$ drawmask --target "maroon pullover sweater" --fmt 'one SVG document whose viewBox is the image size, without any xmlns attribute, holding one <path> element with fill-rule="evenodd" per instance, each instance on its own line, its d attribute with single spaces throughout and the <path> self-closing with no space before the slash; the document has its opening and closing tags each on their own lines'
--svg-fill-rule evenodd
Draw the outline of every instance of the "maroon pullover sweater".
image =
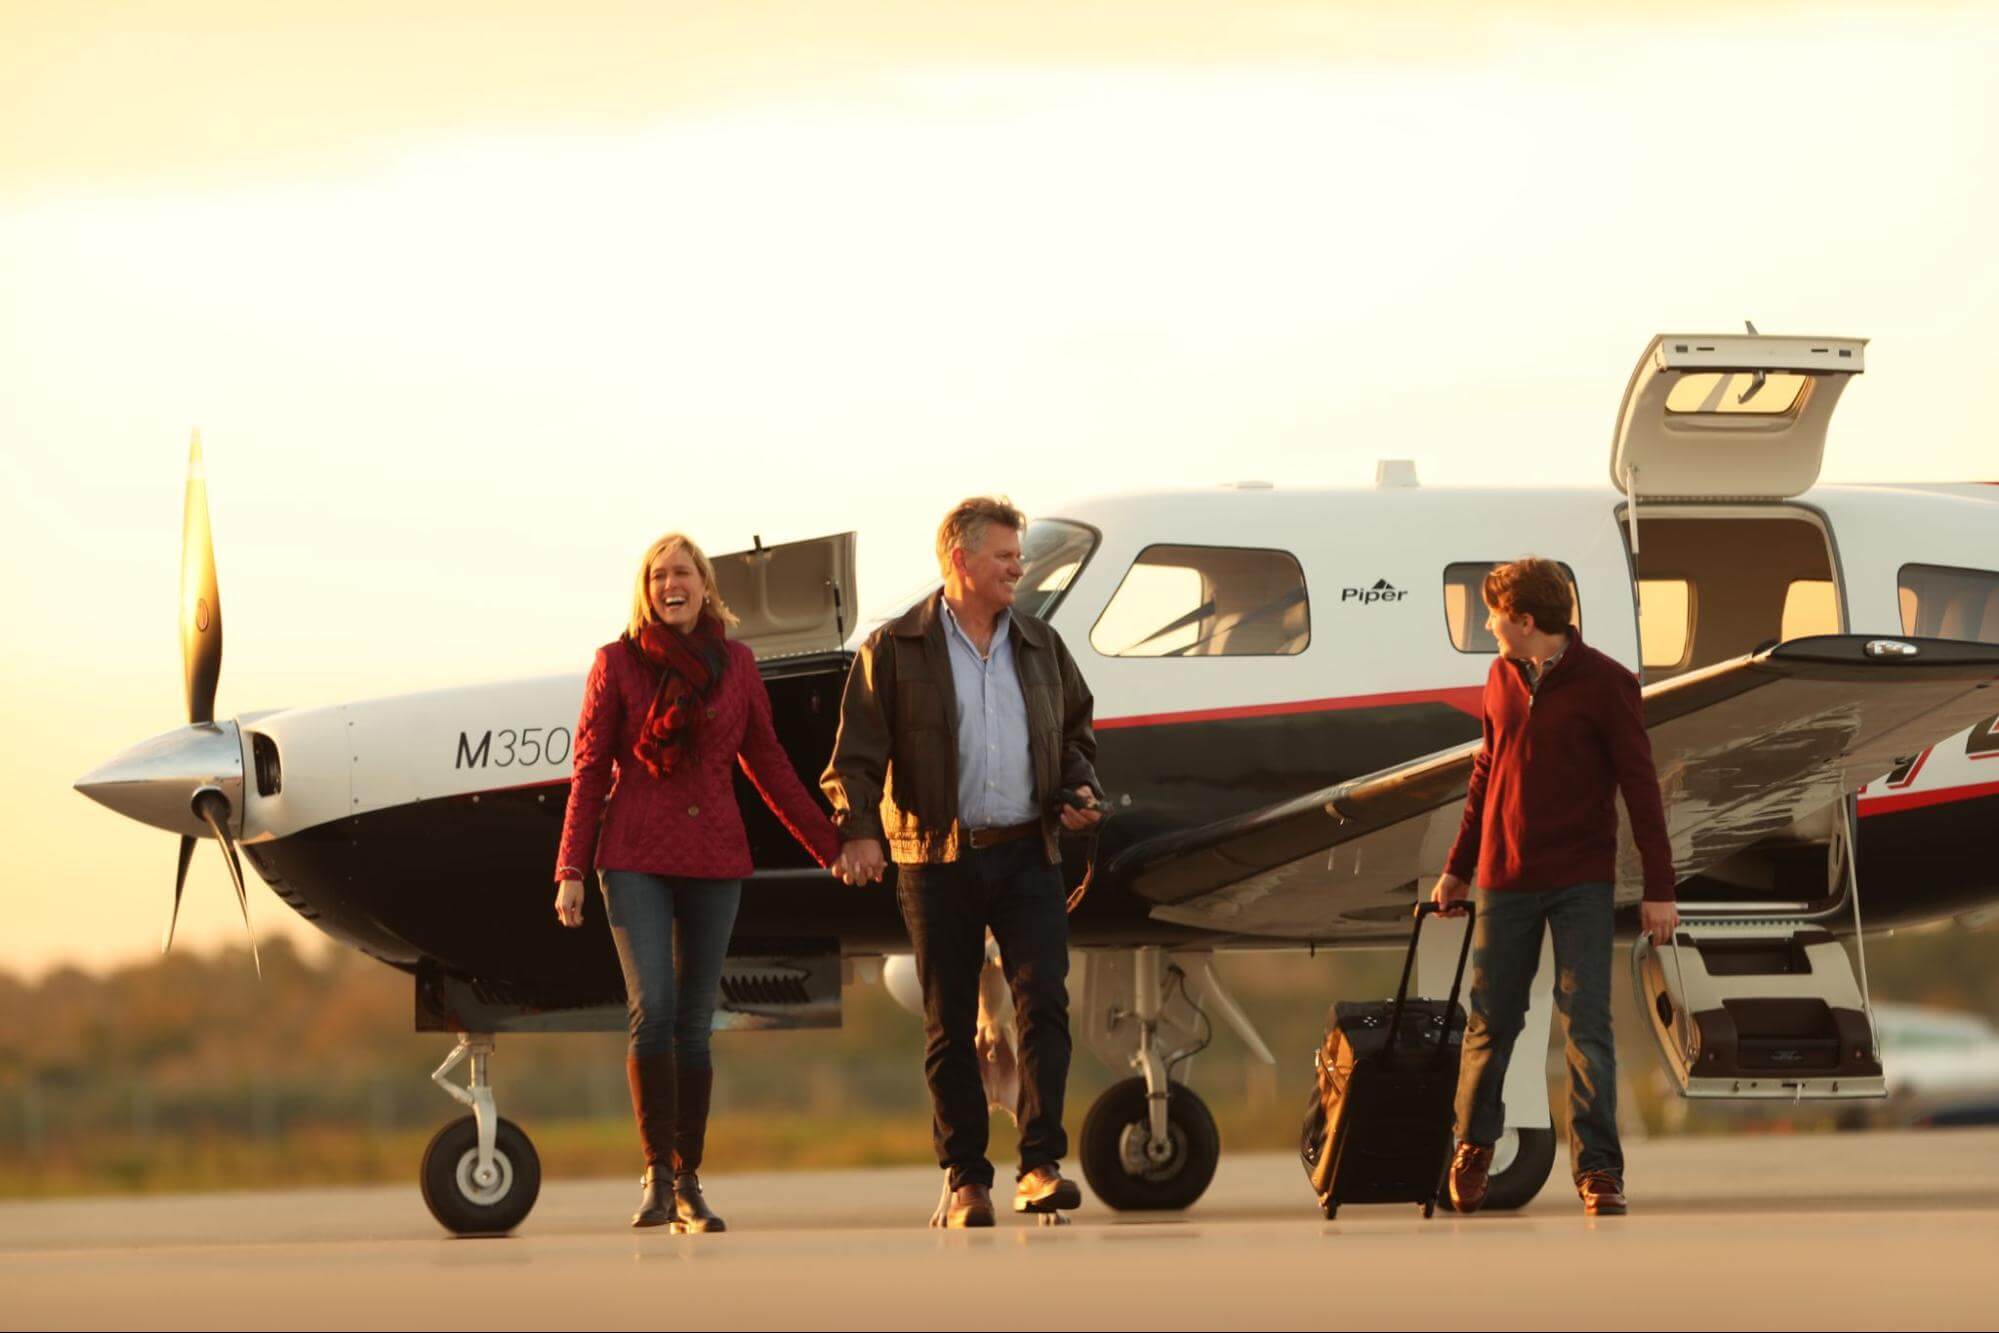
<svg viewBox="0 0 1999 1333">
<path fill-rule="evenodd" d="M 1493 663 L 1483 693 L 1483 744 L 1473 764 L 1461 828 L 1446 865 L 1450 873 L 1494 892 L 1556 889 L 1586 882 L 1615 882 L 1618 825 L 1615 792 L 1621 789 L 1643 864 L 1645 900 L 1669 902 L 1675 898 L 1675 879 L 1660 792 L 1644 722 L 1638 679 L 1618 662 L 1588 647 L 1573 628 L 1569 645 L 1533 691 L 1525 664 L 1502 657 Z"/>
</svg>

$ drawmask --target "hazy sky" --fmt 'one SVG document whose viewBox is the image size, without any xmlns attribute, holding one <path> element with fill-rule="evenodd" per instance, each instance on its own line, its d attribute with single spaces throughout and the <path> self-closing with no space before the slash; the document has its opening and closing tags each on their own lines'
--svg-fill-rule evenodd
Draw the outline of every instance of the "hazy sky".
<svg viewBox="0 0 1999 1333">
<path fill-rule="evenodd" d="M 220 713 L 581 667 L 620 622 L 635 557 L 659 530 L 683 526 L 716 550 L 858 528 L 864 605 L 920 579 L 936 514 L 968 490 L 1003 490 L 1037 513 L 1078 492 L 1261 476 L 1283 484 L 1366 483 L 1378 456 L 1415 457 L 1426 482 L 1604 482 L 1615 406 L 1634 357 L 1657 330 L 1738 329 L 1872 336 L 1867 375 L 1841 401 L 1825 472 L 1842 480 L 1999 479 L 1993 412 L 1978 395 L 1998 339 L 1999 11 L 1988 5 L 733 4 L 13 3 L 0 7 L 0 545 L 17 602 L 0 667 L 2 967 L 111 962 L 155 949 L 171 892 L 174 838 L 104 812 L 68 785 L 116 750 L 183 721 L 176 613 L 182 466 L 190 426 L 204 431 L 227 632 Z M 180 939 L 200 947 L 240 932 L 219 858 L 206 848 L 191 879 Z M 258 885 L 258 928 L 311 933 Z"/>
</svg>

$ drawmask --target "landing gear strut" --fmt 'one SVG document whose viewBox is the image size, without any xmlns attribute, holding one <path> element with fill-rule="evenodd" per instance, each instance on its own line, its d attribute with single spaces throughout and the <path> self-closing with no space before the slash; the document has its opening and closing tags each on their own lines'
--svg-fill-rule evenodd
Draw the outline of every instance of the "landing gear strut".
<svg viewBox="0 0 1999 1333">
<path fill-rule="evenodd" d="M 1189 993 L 1187 966 L 1167 960 L 1159 948 L 1140 948 L 1127 954 L 1091 953 L 1084 960 L 1084 1039 L 1112 1068 L 1124 1063 L 1139 1074 L 1112 1085 L 1091 1107 L 1080 1134 L 1079 1151 L 1084 1176 L 1102 1201 L 1118 1210 L 1164 1210 L 1190 1207 L 1211 1184 L 1220 1155 L 1220 1136 L 1212 1115 L 1200 1097 L 1175 1077 L 1208 1042 L 1212 1030 L 1205 1010 Z M 1272 1058 L 1208 966 L 1187 959 L 1199 971 L 1202 1001 L 1216 1008 L 1266 1061 Z"/>
<path fill-rule="evenodd" d="M 496 1044 L 491 1034 L 460 1034 L 459 1042 L 431 1077 L 441 1089 L 474 1112 L 445 1125 L 432 1139 L 423 1156 L 420 1179 L 424 1200 L 435 1218 L 449 1231 L 462 1235 L 506 1233 L 516 1227 L 529 1214 L 540 1192 L 540 1164 L 532 1142 L 518 1126 L 498 1116 L 488 1075 L 488 1061 Z M 446 1078 L 468 1056 L 471 1062 L 467 1087 L 461 1087 Z"/>
</svg>

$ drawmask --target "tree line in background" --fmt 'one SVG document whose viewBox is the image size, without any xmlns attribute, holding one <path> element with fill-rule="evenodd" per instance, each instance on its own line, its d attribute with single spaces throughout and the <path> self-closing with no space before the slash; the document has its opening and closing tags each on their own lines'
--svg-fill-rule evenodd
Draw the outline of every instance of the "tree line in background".
<svg viewBox="0 0 1999 1333">
<path fill-rule="evenodd" d="M 449 1036 L 412 1032 L 412 986 L 407 976 L 343 948 L 303 952 L 281 938 L 266 945 L 261 982 L 243 949 L 185 953 L 100 974 L 60 968 L 32 984 L 0 971 L 0 1197 L 117 1189 L 217 1188 L 412 1178 L 425 1139 L 461 1111 L 426 1078 L 450 1047 Z M 718 1114 L 709 1160 L 717 1170 L 930 1161 L 928 1107 L 921 1074 L 922 1025 L 874 984 L 847 987 L 838 1031 L 724 1033 L 718 1041 Z M 1311 1081 L 1310 1062 L 1331 1000 L 1389 994 L 1401 960 L 1393 951 L 1217 955 L 1216 968 L 1279 1058 L 1275 1070 L 1257 1063 L 1219 1021 L 1213 1046 L 1194 1060 L 1193 1083 L 1213 1107 L 1231 1149 L 1290 1147 Z M 529 1128 L 552 1176 L 636 1170 L 620 1034 L 502 1036 L 492 1072 L 502 1113 Z M 1874 997 L 1999 1015 L 1999 933 L 1946 924 L 1868 942 Z M 1769 1126 L 1771 1121 L 1661 1115 L 1668 1093 L 1620 973 L 1617 1024 L 1633 1129 Z M 1072 1131 L 1099 1090 L 1130 1071 L 1106 1069 L 1079 1044 L 1068 1104 Z M 1831 1118 L 1809 1107 L 1782 1113 L 1785 1127 L 1819 1128 Z M 994 1128 L 996 1157 L 1013 1141 L 1002 1117 Z"/>
</svg>

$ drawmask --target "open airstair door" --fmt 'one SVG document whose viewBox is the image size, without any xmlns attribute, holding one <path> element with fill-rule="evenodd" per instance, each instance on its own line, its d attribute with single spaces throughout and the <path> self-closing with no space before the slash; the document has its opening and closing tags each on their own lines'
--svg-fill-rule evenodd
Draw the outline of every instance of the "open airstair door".
<svg viewBox="0 0 1999 1333">
<path fill-rule="evenodd" d="M 760 661 L 839 652 L 852 622 L 855 590 L 855 534 L 850 532 L 773 546 L 758 544 L 751 549 L 712 558 L 719 594 L 740 622 L 730 636 L 748 644 Z"/>
<path fill-rule="evenodd" d="M 1642 935 L 1633 947 L 1632 976 L 1638 1003 L 1653 1030 L 1666 1071 L 1687 1098 L 1819 1100 L 1885 1097 L 1886 1089 L 1866 982 L 1853 859 L 1855 807 L 1850 797 L 1841 802 L 1830 862 L 1837 887 L 1854 914 L 1854 951 L 1861 964 L 1858 979 L 1846 949 L 1826 928 L 1826 918 L 1684 917 L 1670 946 L 1656 948 Z"/>
<path fill-rule="evenodd" d="M 1750 335 L 1656 335 L 1635 368 L 1620 410 L 1611 463 L 1612 483 L 1631 500 L 1768 500 L 1792 498 L 1810 488 L 1819 476 L 1829 418 L 1850 377 L 1863 371 L 1864 339 Z"/>
</svg>

